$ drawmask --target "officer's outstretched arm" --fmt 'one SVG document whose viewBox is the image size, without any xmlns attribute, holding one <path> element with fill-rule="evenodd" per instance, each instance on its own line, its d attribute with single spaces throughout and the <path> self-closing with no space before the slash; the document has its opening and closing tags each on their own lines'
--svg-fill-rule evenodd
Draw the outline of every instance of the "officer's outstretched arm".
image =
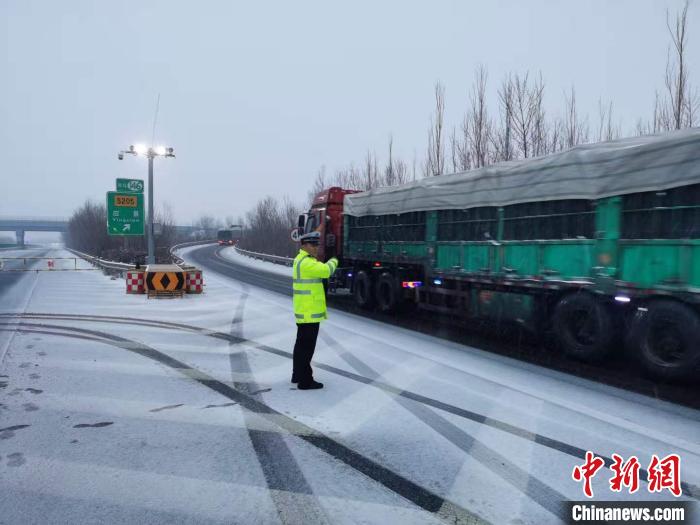
<svg viewBox="0 0 700 525">
<path fill-rule="evenodd" d="M 331 258 L 326 264 L 316 260 L 307 259 L 301 262 L 304 275 L 313 278 L 328 279 L 335 271 L 339 261 L 335 258 Z"/>
</svg>

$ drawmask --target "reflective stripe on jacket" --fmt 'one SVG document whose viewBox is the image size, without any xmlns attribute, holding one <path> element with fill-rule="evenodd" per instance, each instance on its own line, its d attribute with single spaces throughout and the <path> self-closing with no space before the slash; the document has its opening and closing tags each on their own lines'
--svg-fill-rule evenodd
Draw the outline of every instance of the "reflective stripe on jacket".
<svg viewBox="0 0 700 525">
<path fill-rule="evenodd" d="M 323 285 L 323 279 L 329 278 L 336 270 L 338 263 L 337 258 L 332 258 L 326 263 L 322 263 L 301 249 L 293 264 L 293 306 L 296 323 L 316 323 L 327 318 L 325 292 Z"/>
</svg>

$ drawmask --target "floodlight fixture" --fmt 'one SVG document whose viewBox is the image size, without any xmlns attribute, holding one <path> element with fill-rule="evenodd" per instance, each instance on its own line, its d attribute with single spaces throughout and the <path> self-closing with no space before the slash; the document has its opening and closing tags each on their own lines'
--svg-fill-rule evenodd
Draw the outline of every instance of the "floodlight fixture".
<svg viewBox="0 0 700 525">
<path fill-rule="evenodd" d="M 148 214 L 147 237 L 148 251 L 147 264 L 155 264 L 155 253 L 154 224 L 153 220 L 154 216 L 153 195 L 153 161 L 156 156 L 171 157 L 175 157 L 173 148 L 164 146 L 148 147 L 141 143 L 134 145 L 130 145 L 128 150 L 118 151 L 118 159 L 123 160 L 124 154 L 139 155 L 145 155 L 148 159 Z"/>
<path fill-rule="evenodd" d="M 137 144 L 132 146 L 129 148 L 137 154 L 141 154 L 142 155 L 147 153 L 148 152 L 148 148 L 143 144 Z"/>
</svg>

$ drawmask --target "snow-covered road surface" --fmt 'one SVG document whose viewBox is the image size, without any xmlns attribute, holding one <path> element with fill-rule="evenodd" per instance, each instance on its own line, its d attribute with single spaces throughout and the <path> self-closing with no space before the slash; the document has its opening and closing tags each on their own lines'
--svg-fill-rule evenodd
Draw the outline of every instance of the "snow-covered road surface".
<svg viewBox="0 0 700 525">
<path fill-rule="evenodd" d="M 644 469 L 652 455 L 681 454 L 685 497 L 700 498 L 700 413 L 694 411 L 334 310 L 322 327 L 314 362 L 316 377 L 327 385 L 320 391 L 297 391 L 289 381 L 295 327 L 288 297 L 208 273 L 204 295 L 172 300 L 152 300 L 124 293 L 124 282 L 93 272 L 37 273 L 31 297 L 15 288 L 1 296 L 0 334 L 13 334 L 0 369 L 0 522 L 219 523 L 429 523 L 434 522 L 557 523 L 566 519 L 564 500 L 584 500 L 580 485 L 570 477 L 587 449 L 605 457 L 637 455 Z M 669 500 L 669 493 L 649 494 L 645 487 L 634 495 L 610 492 L 607 472 L 593 479 L 595 500 Z"/>
</svg>

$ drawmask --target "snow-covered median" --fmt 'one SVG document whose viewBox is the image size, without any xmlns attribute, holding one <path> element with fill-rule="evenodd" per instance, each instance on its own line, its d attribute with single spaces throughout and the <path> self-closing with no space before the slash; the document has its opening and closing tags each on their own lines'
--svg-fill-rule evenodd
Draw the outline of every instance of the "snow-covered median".
<svg viewBox="0 0 700 525">
<path fill-rule="evenodd" d="M 239 254 L 234 247 L 227 247 L 219 252 L 222 257 L 235 263 L 256 268 L 258 270 L 288 276 L 292 276 L 292 268 L 287 266 L 257 259 Z"/>
</svg>

